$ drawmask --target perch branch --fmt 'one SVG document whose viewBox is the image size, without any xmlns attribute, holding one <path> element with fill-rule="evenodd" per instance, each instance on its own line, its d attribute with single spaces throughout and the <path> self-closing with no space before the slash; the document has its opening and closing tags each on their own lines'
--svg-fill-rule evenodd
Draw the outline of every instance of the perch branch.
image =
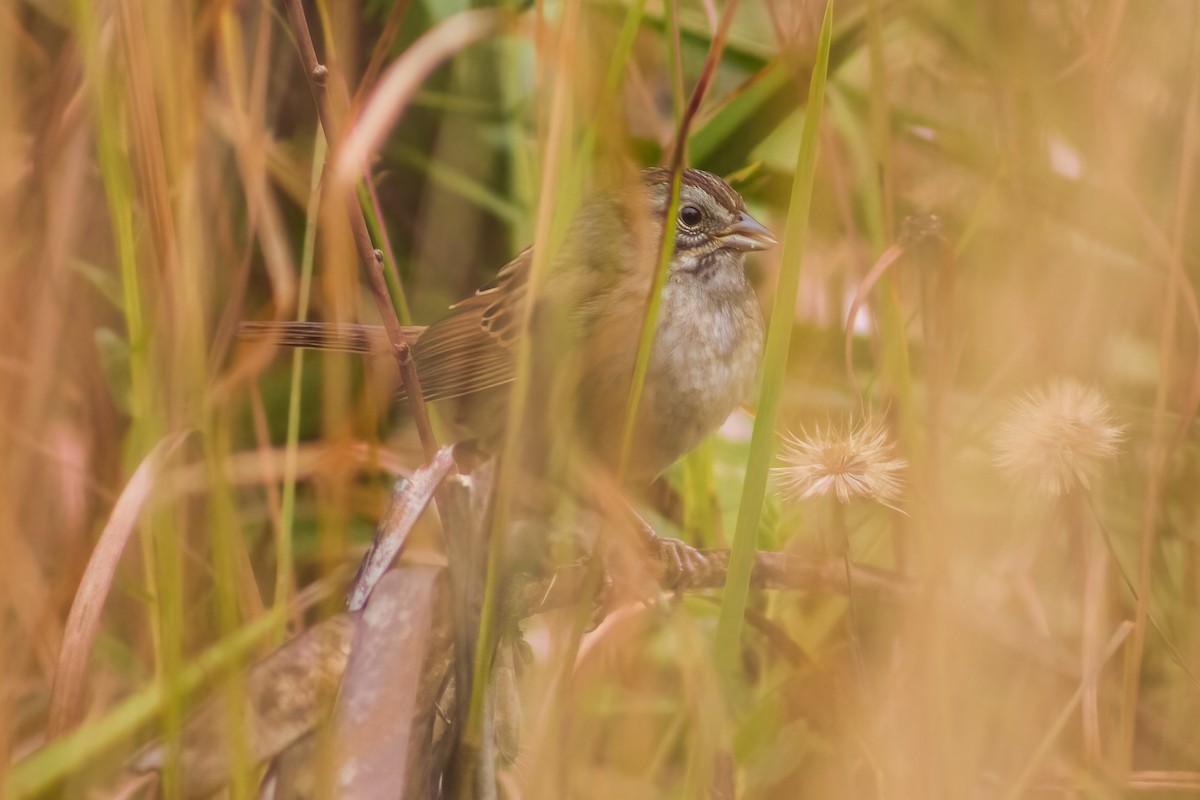
<svg viewBox="0 0 1200 800">
<path fill-rule="evenodd" d="M 841 559 L 817 559 L 770 551 L 756 551 L 750 585 L 759 589 L 802 590 L 842 593 L 847 591 L 845 564 Z M 516 601 L 518 614 L 527 616 L 574 604 L 581 601 L 588 567 L 582 565 L 573 565 L 556 569 L 552 575 L 524 584 Z M 916 591 L 916 586 L 911 582 L 886 571 L 863 565 L 852 565 L 850 572 L 856 592 L 871 593 L 897 599 L 908 597 Z M 695 591 L 722 587 L 726 579 L 730 550 L 701 550 L 707 566 L 703 571 L 685 572 L 672 580 L 672 588 L 678 591 Z M 660 577 L 667 575 L 673 567 L 664 556 L 654 568 Z"/>
</svg>

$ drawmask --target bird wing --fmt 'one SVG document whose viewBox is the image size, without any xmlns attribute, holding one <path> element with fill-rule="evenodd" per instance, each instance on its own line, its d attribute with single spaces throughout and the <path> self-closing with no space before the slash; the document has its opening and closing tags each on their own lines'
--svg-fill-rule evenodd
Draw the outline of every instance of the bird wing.
<svg viewBox="0 0 1200 800">
<path fill-rule="evenodd" d="M 532 258 L 532 248 L 527 248 L 500 269 L 495 278 L 478 290 L 473 296 L 451 306 L 452 311 L 460 310 L 478 313 L 483 330 L 498 342 L 507 347 L 513 345 L 520 333 L 528 279 Z"/>
<path fill-rule="evenodd" d="M 455 398 L 492 388 L 511 382 L 515 372 L 515 343 L 521 331 L 532 250 L 527 249 L 499 271 L 495 279 L 468 298 L 452 306 L 450 315 L 429 327 L 416 342 L 413 351 L 423 395 L 430 400 Z"/>
</svg>

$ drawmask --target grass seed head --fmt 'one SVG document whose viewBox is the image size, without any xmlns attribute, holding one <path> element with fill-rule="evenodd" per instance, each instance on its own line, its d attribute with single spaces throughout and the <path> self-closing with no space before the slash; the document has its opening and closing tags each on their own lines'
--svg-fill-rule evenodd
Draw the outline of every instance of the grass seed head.
<svg viewBox="0 0 1200 800">
<path fill-rule="evenodd" d="M 1108 402 L 1098 390 L 1071 379 L 1059 379 L 1018 399 L 1000 425 L 994 440 L 996 451 L 994 462 L 1014 483 L 1047 497 L 1057 497 L 1079 488 L 1087 490 L 1104 463 L 1115 458 L 1124 435 L 1124 428 L 1115 422 Z"/>
</svg>

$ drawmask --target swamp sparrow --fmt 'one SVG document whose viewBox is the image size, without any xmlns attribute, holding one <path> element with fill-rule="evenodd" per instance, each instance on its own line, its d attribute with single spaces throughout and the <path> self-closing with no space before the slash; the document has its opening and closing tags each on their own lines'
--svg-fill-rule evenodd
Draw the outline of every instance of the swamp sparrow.
<svg viewBox="0 0 1200 800">
<path fill-rule="evenodd" d="M 620 454 L 622 428 L 649 288 L 655 268 L 670 191 L 671 171 L 656 167 L 642 171 L 633 185 L 598 195 L 583 204 L 549 270 L 531 317 L 532 385 L 522 438 L 523 461 L 539 461 L 543 475 L 556 471 L 557 457 L 584 452 L 604 469 L 615 470 Z M 777 244 L 770 232 L 747 214 L 742 198 L 723 179 L 699 170 L 683 170 L 674 245 L 624 479 L 647 483 L 719 426 L 750 390 L 762 351 L 763 334 L 760 308 L 744 270 L 745 253 Z M 452 401 L 455 415 L 487 450 L 495 450 L 507 419 L 506 400 L 515 371 L 516 341 L 522 327 L 532 253 L 528 248 L 505 266 L 491 283 L 452 307 L 449 316 L 429 326 L 406 328 L 423 395 L 429 401 Z M 288 345 L 358 352 L 388 352 L 388 342 L 381 328 L 286 322 L 244 324 L 242 336 Z"/>
</svg>

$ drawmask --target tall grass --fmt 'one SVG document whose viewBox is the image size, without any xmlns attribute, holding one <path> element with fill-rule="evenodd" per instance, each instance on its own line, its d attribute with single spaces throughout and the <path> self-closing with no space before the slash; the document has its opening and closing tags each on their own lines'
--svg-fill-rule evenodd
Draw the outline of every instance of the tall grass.
<svg viewBox="0 0 1200 800">
<path fill-rule="evenodd" d="M 782 264 L 763 356 L 763 377 L 758 400 L 758 410 L 733 542 L 729 573 L 716 640 L 718 663 L 732 685 L 736 676 L 742 623 L 770 467 L 775 451 L 775 428 L 794 323 L 795 296 L 799 287 L 801 258 L 807 233 L 812 200 L 813 184 L 833 22 L 833 5 L 830 1 L 825 9 L 804 119 L 782 250 Z"/>
<path fill-rule="evenodd" d="M 685 135 L 687 164 L 730 176 L 754 215 L 785 236 L 782 250 L 750 257 L 750 271 L 771 321 L 761 390 L 696 454 L 628 497 L 661 534 L 734 544 L 725 589 L 663 594 L 622 573 L 600 598 L 518 621 L 529 655 L 519 668 L 520 752 L 498 775 L 512 797 L 842 797 L 1197 796 L 1200 582 L 1194 417 L 1200 404 L 1200 234 L 1194 224 L 1200 94 L 1200 10 L 1185 0 L 1005 3 L 741 0 L 724 40 L 721 1 L 558 0 L 515 9 L 503 32 L 463 50 L 428 77 L 373 160 L 360 196 L 401 317 L 429 323 L 535 241 L 534 292 L 549 279 L 574 209 L 587 193 L 638 166 L 666 163 L 709 52 L 721 54 Z M 404 410 L 387 411 L 397 383 L 392 361 L 329 353 L 287 355 L 234 342 L 241 319 L 379 320 L 359 273 L 342 202 L 319 184 L 326 157 L 292 37 L 275 4 L 11 2 L 0 14 L 0 398 L 0 767 L 6 796 L 101 797 L 136 785 L 121 765 L 149 737 L 174 741 L 202 695 L 239 696 L 246 664 L 331 613 L 387 502 L 392 478 L 421 465 L 424 451 Z M 871 500 L 786 496 L 768 479 L 783 432 L 849 430 L 869 416 L 908 465 L 898 512 Z M 386 65 L 460 6 L 449 2 L 339 4 L 316 1 L 309 18 L 334 90 L 361 103 Z M 505 511 L 529 499 L 518 474 L 501 469 L 468 743 L 488 751 L 492 644 L 516 636 L 502 559 L 524 543 Z M 1068 379 L 1101 397 L 1120 440 L 1059 497 L 1005 474 L 996 454 L 1023 476 L 1078 462 L 1098 433 L 1076 406 L 1044 414 L 1016 401 Z M 823 577 L 819 585 L 766 590 L 756 550 L 782 550 Z M 560 515 L 541 557 L 548 563 L 576 558 L 584 513 Z M 253 796 L 259 776 L 237 719 L 229 719 L 238 797 Z M 405 559 L 441 564 L 439 519 L 428 513 L 413 533 Z M 131 526 L 122 557 L 102 566 L 101 534 Z M 159 466 L 143 504 L 135 471 L 145 461 Z M 168 768 L 161 791 L 184 797 L 185 776 Z M 847 562 L 826 545 L 845 532 Z M 518 399 L 540 391 L 522 371 Z M 67 619 L 99 619 L 82 637 Z M 85 675 L 81 704 L 67 686 Z M 447 414 L 438 437 L 457 433 Z"/>
</svg>

